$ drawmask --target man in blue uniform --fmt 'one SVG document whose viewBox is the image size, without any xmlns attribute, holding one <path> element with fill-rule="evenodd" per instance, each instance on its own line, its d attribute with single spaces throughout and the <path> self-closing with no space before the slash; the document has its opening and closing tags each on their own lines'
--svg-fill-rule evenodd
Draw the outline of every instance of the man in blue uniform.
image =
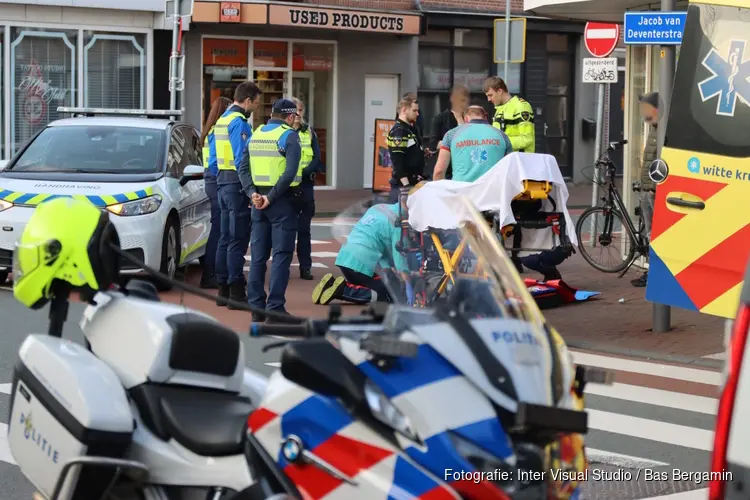
<svg viewBox="0 0 750 500">
<path fill-rule="evenodd" d="M 242 303 L 247 300 L 244 273 L 245 256 L 247 252 L 250 236 L 251 213 L 249 207 L 249 199 L 243 191 L 238 175 L 235 160 L 241 158 L 246 148 L 247 141 L 253 133 L 247 119 L 260 103 L 261 90 L 252 81 L 245 81 L 237 86 L 234 95 L 234 102 L 216 123 L 214 130 L 216 155 L 219 174 L 217 178 L 219 202 L 221 217 L 221 233 L 217 250 L 215 275 L 219 286 L 217 305 L 226 305 L 226 298 Z"/>
<path fill-rule="evenodd" d="M 267 124 L 257 128 L 249 141 L 238 171 L 244 193 L 252 198 L 251 262 L 248 284 L 248 303 L 258 308 L 285 314 L 285 293 L 289 280 L 291 262 L 295 246 L 301 202 L 300 184 L 302 171 L 300 167 L 301 149 L 299 137 L 293 126 L 297 113 L 296 104 L 288 99 L 279 99 L 272 106 L 271 118 Z M 269 294 L 265 292 L 266 265 L 273 252 Z M 253 313 L 253 322 L 265 321 L 265 317 Z"/>
<path fill-rule="evenodd" d="M 325 167 L 322 162 L 318 138 L 314 131 L 304 119 L 305 105 L 300 99 L 293 99 L 297 106 L 297 117 L 294 124 L 300 139 L 301 149 L 301 159 L 300 166 L 302 170 L 301 198 L 302 203 L 299 217 L 297 243 L 297 255 L 300 266 L 300 278 L 304 280 L 313 280 L 312 269 L 311 223 L 315 213 L 314 187 L 316 173 L 325 171 Z"/>
</svg>

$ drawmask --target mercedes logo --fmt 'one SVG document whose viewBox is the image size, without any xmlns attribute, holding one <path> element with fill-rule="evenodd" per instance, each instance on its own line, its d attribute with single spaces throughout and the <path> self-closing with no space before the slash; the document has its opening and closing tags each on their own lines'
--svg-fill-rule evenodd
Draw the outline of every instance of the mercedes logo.
<svg viewBox="0 0 750 500">
<path fill-rule="evenodd" d="M 648 173 L 650 178 L 654 183 L 659 184 L 664 182 L 668 176 L 669 173 L 669 169 L 666 163 L 660 159 L 652 161 L 648 168 Z"/>
</svg>

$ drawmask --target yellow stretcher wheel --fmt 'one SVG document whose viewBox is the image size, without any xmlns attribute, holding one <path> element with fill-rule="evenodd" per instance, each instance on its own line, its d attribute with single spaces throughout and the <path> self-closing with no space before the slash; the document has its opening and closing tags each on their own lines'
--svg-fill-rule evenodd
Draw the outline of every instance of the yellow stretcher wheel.
<svg viewBox="0 0 750 500">
<path fill-rule="evenodd" d="M 502 236 L 505 238 L 510 238 L 513 234 L 513 230 L 514 232 L 515 225 L 505 225 L 501 230 Z"/>
<path fill-rule="evenodd" d="M 548 181 L 544 181 L 524 180 L 523 185 L 524 191 L 513 199 L 518 200 L 540 200 L 547 199 L 552 189 L 552 184 Z"/>
</svg>

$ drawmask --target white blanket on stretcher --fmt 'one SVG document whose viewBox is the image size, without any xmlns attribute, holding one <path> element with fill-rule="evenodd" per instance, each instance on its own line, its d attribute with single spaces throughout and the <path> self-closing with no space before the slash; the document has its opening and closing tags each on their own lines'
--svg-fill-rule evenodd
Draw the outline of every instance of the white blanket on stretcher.
<svg viewBox="0 0 750 500">
<path fill-rule="evenodd" d="M 501 160 L 482 177 L 471 183 L 448 180 L 430 182 L 408 198 L 409 224 L 416 230 L 422 232 L 429 228 L 442 229 L 455 229 L 470 219 L 463 206 L 458 200 L 458 196 L 464 196 L 469 199 L 477 210 L 499 212 L 500 227 L 516 223 L 511 208 L 511 203 L 515 197 L 523 192 L 523 180 L 549 181 L 552 185 L 550 196 L 556 201 L 556 211 L 564 213 L 567 235 L 572 244 L 578 245 L 573 222 L 566 207 L 570 195 L 555 158 L 551 155 L 530 153 L 512 153 Z M 522 233 L 523 239 L 522 248 L 552 249 L 557 242 L 550 229 L 524 229 Z M 552 202 L 544 199 L 541 211 L 552 211 Z"/>
</svg>

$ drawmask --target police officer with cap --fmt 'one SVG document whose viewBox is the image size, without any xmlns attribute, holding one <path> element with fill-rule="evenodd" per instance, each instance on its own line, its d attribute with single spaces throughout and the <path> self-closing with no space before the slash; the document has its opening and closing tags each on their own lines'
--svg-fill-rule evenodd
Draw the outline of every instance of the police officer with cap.
<svg viewBox="0 0 750 500">
<path fill-rule="evenodd" d="M 251 221 L 248 198 L 243 191 L 238 175 L 235 160 L 243 156 L 247 141 L 253 133 L 247 120 L 260 102 L 261 90 L 252 81 L 245 81 L 238 85 L 234 94 L 234 102 L 223 114 L 214 127 L 214 137 L 218 174 L 217 178 L 219 207 L 221 216 L 221 227 L 216 258 L 215 276 L 219 287 L 217 305 L 227 305 L 226 299 L 242 302 L 247 301 L 244 273 L 245 258 L 250 238 L 250 227 Z"/>
<path fill-rule="evenodd" d="M 304 119 L 305 104 L 300 98 L 292 98 L 297 106 L 297 117 L 293 126 L 299 135 L 302 151 L 301 155 L 302 181 L 301 187 L 302 203 L 299 216 L 297 244 L 297 254 L 300 267 L 300 278 L 304 280 L 313 280 L 312 269 L 311 223 L 315 213 L 314 185 L 316 173 L 324 171 L 325 167 L 321 161 L 321 153 L 318 138 L 315 132 Z"/>
<path fill-rule="evenodd" d="M 241 162 L 238 172 L 245 194 L 249 195 L 252 202 L 251 260 L 248 284 L 248 303 L 258 308 L 285 314 L 285 294 L 290 276 L 290 268 L 295 247 L 301 201 L 300 185 L 302 176 L 301 149 L 299 135 L 293 127 L 297 114 L 297 104 L 287 99 L 278 99 L 272 106 L 271 118 L 268 123 L 257 128 L 247 144 L 246 154 Z M 273 252 L 269 291 L 268 296 L 265 291 L 266 264 Z M 266 321 L 265 317 L 253 313 L 253 322 Z"/>
</svg>

